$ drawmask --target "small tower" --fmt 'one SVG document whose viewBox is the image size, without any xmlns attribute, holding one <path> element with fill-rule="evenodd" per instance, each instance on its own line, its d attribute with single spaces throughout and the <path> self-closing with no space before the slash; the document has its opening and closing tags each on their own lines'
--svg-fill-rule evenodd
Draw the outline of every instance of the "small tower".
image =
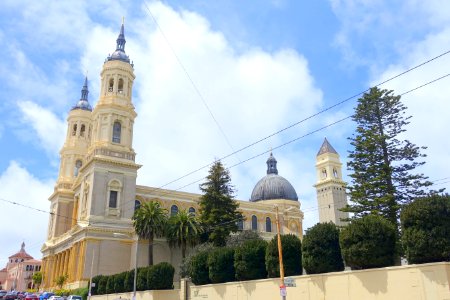
<svg viewBox="0 0 450 300">
<path fill-rule="evenodd" d="M 322 223 L 330 221 L 340 226 L 347 224 L 340 219 L 348 218 L 348 213 L 338 210 L 346 206 L 347 202 L 345 183 L 342 179 L 342 164 L 338 153 L 325 138 L 323 143 L 318 152 L 316 158 L 316 162 L 317 182 L 314 186 L 317 192 L 317 198 L 319 210 L 319 221 Z"/>
<path fill-rule="evenodd" d="M 50 198 L 51 204 L 51 212 L 48 233 L 49 238 L 58 236 L 69 230 L 73 223 L 71 218 L 72 214 L 70 213 L 76 205 L 72 188 L 79 174 L 80 169 L 84 165 L 91 137 L 92 124 L 91 122 L 92 108 L 88 100 L 88 80 L 86 76 L 81 92 L 81 99 L 74 105 L 69 113 L 67 120 L 68 125 L 65 142 L 60 152 L 60 156 L 61 160 L 58 179 L 55 188 L 54 192 Z"/>
</svg>

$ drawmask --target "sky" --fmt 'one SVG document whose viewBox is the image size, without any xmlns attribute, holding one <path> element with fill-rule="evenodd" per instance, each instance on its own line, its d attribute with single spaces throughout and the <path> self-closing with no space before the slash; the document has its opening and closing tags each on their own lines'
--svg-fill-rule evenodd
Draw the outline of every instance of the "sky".
<svg viewBox="0 0 450 300">
<path fill-rule="evenodd" d="M 0 38 L 3 42 L 0 69 L 0 155 L 0 201 L 1 225 L 0 269 L 6 263 L 7 257 L 18 251 L 23 241 L 27 251 L 36 258 L 41 258 L 40 250 L 47 233 L 49 201 L 58 173 L 59 155 L 66 133 L 66 119 L 71 108 L 80 98 L 85 74 L 89 79 L 89 101 L 94 106 L 98 99 L 100 70 L 105 59 L 114 49 L 123 16 L 125 20 L 126 52 L 133 61 L 136 76 L 133 93 L 133 101 L 138 115 L 134 128 L 135 161 L 143 166 L 138 172 L 137 184 L 199 193 L 198 185 L 207 173 L 207 168 L 167 185 L 171 181 L 221 158 L 230 171 L 237 199 L 248 200 L 257 181 L 265 175 L 268 152 L 271 148 L 278 162 L 279 174 L 289 180 L 296 190 L 304 213 L 304 230 L 318 222 L 318 210 L 314 185 L 316 180 L 315 158 L 325 136 L 341 156 L 345 179 L 349 180 L 345 165 L 350 145 L 348 140 L 356 125 L 349 119 L 319 130 L 352 114 L 359 94 L 367 89 L 450 50 L 450 2 L 442 0 L 419 1 L 415 0 L 334 0 L 324 1 L 273 0 L 111 1 L 53 1 L 3 0 L 0 4 Z M 450 142 L 447 131 L 450 126 L 450 76 L 423 87 L 425 83 L 447 75 L 450 69 L 450 54 L 445 54 L 380 86 L 397 94 L 421 87 L 401 97 L 412 117 L 403 138 L 426 148 L 426 164 L 418 170 L 428 176 L 437 188 L 449 188 Z M 346 99 L 350 100 L 324 112 L 318 113 Z M 260 140 L 254 146 L 239 150 Z"/>
</svg>

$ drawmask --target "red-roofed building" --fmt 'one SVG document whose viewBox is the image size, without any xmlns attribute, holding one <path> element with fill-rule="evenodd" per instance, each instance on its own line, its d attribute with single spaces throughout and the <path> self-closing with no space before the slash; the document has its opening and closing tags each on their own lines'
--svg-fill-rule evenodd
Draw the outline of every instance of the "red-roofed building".
<svg viewBox="0 0 450 300">
<path fill-rule="evenodd" d="M 34 273 L 40 271 L 41 267 L 41 261 L 35 259 L 25 251 L 25 243 L 22 243 L 21 248 L 18 252 L 12 255 L 8 258 L 8 262 L 5 268 L 0 271 L 0 285 L 2 289 L 9 290 L 23 291 L 33 287 L 32 277 Z"/>
</svg>

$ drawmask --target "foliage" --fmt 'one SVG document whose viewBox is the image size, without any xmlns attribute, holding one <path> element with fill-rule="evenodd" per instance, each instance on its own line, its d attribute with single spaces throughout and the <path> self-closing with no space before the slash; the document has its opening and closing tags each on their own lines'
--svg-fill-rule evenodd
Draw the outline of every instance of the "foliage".
<svg viewBox="0 0 450 300">
<path fill-rule="evenodd" d="M 234 247 L 239 246 L 250 240 L 262 240 L 261 236 L 259 235 L 257 231 L 251 230 L 242 230 L 244 231 L 239 231 L 236 233 L 228 236 L 226 240 L 226 246 L 229 247 Z"/>
<path fill-rule="evenodd" d="M 129 292 L 133 291 L 134 283 L 134 269 L 130 270 L 131 271 L 126 272 L 126 274 L 124 282 L 124 290 L 125 292 Z"/>
<path fill-rule="evenodd" d="M 239 205 L 234 199 L 234 189 L 231 184 L 231 180 L 229 172 L 220 161 L 215 161 L 211 167 L 204 183 L 200 184 L 200 188 L 203 194 L 200 199 L 200 220 L 203 227 L 205 228 L 205 232 L 208 236 L 208 240 L 216 246 L 224 246 L 226 239 L 230 232 L 237 232 L 237 221 L 243 218 L 241 213 L 237 210 Z"/>
<path fill-rule="evenodd" d="M 158 290 L 173 289 L 173 281 L 175 269 L 172 265 L 166 262 L 162 262 L 153 266 L 148 270 L 147 277 L 147 283 L 148 289 L 153 290 Z"/>
<path fill-rule="evenodd" d="M 204 251 L 208 251 L 212 250 L 214 246 L 210 243 L 204 243 L 198 245 L 194 247 L 193 251 L 183 259 L 181 264 L 180 267 L 180 277 L 183 278 L 190 277 L 190 273 L 191 259 L 198 253 Z"/>
<path fill-rule="evenodd" d="M 196 218 L 193 214 L 189 213 L 185 210 L 180 210 L 177 214 L 173 215 L 169 220 L 167 228 L 167 236 L 168 242 L 171 247 L 177 246 L 181 248 L 183 260 L 186 256 L 186 250 L 187 246 L 192 247 L 199 243 L 199 239 L 201 230 L 201 226 Z"/>
<path fill-rule="evenodd" d="M 377 214 L 387 219 L 397 226 L 400 207 L 415 198 L 426 194 L 423 188 L 432 185 L 423 174 L 412 174 L 413 169 L 425 163 L 416 160 L 426 156 L 419 152 L 423 147 L 419 147 L 407 140 L 399 140 L 400 135 L 407 130 L 403 128 L 409 124 L 410 117 L 405 116 L 406 107 L 400 102 L 400 96 L 394 96 L 392 91 L 383 90 L 373 87 L 359 99 L 352 119 L 357 123 L 356 133 L 349 139 L 354 149 L 349 154 L 348 168 L 351 172 L 352 183 L 349 187 L 350 195 L 353 204 L 347 206 L 344 211 L 355 213 L 353 218 L 360 218 L 369 214 Z"/>
<path fill-rule="evenodd" d="M 413 202 L 402 209 L 401 215 L 402 235 L 402 242 L 408 263 L 422 263 L 444 261 L 450 261 L 450 195 L 435 195 L 417 199 Z"/>
<path fill-rule="evenodd" d="M 91 287 L 91 294 L 94 295 L 99 295 L 104 293 L 105 292 L 101 293 L 100 280 L 105 276 L 101 275 L 97 275 L 92 278 L 92 283 L 94 283 L 94 286 Z M 100 288 L 100 293 L 99 291 Z"/>
<path fill-rule="evenodd" d="M 192 282 L 196 285 L 200 285 L 207 284 L 211 283 L 209 277 L 208 256 L 210 251 L 200 251 L 192 257 L 190 261 L 189 272 Z"/>
<path fill-rule="evenodd" d="M 234 257 L 235 276 L 237 280 L 249 280 L 267 278 L 267 273 L 265 265 L 265 255 L 267 246 L 267 242 L 259 238 L 259 239 L 248 240 L 244 242 L 239 246 L 236 247 Z"/>
<path fill-rule="evenodd" d="M 147 286 L 147 275 L 149 268 L 150 267 L 140 267 L 142 268 L 138 268 L 137 274 L 136 289 L 138 291 L 143 291 L 148 289 Z"/>
<path fill-rule="evenodd" d="M 140 239 L 149 239 L 149 258 L 148 256 L 149 265 L 153 265 L 153 242 L 155 237 L 162 237 L 165 233 L 165 227 L 167 223 L 167 210 L 160 206 L 159 202 L 153 201 L 148 202 L 144 202 L 134 213 L 133 218 L 133 225 L 137 234 Z"/>
<path fill-rule="evenodd" d="M 121 293 L 125 292 L 125 279 L 128 272 L 121 272 L 123 273 L 115 274 L 114 277 L 114 292 L 117 293 Z"/>
<path fill-rule="evenodd" d="M 282 254 L 284 270 L 285 276 L 302 275 L 302 256 L 301 243 L 300 239 L 296 236 L 292 234 L 285 235 L 281 235 Z M 266 252 L 266 268 L 269 278 L 279 277 L 279 262 L 278 247 L 277 236 L 275 235 L 269 243 Z"/>
<path fill-rule="evenodd" d="M 57 296 L 66 296 L 70 295 L 71 291 L 72 290 L 66 289 L 56 289 L 58 290 L 54 290 L 53 293 Z"/>
<path fill-rule="evenodd" d="M 40 272 L 36 272 L 32 275 L 32 279 L 34 283 L 34 285 L 39 286 L 41 285 L 42 281 L 42 273 Z"/>
<path fill-rule="evenodd" d="M 101 274 L 98 282 L 96 294 L 98 295 L 102 295 L 106 293 L 106 287 L 108 279 L 108 276 L 103 276 Z M 94 279 L 93 282 L 95 282 Z"/>
<path fill-rule="evenodd" d="M 88 294 L 88 287 L 84 287 L 86 288 L 81 288 L 75 289 L 70 291 L 69 295 L 79 295 L 81 296 L 83 300 L 87 300 Z M 91 291 L 92 293 L 92 288 Z"/>
<path fill-rule="evenodd" d="M 105 292 L 107 294 L 111 294 L 115 293 L 114 286 L 114 279 L 115 275 L 109 275 L 111 276 L 107 276 L 107 280 Z"/>
<path fill-rule="evenodd" d="M 56 285 L 60 288 L 58 289 L 62 289 L 63 286 L 66 282 L 68 278 L 68 276 L 66 273 L 65 275 L 61 275 L 56 278 L 55 281 Z"/>
<path fill-rule="evenodd" d="M 209 277 L 212 283 L 220 283 L 233 281 L 235 280 L 234 257 L 234 249 L 227 247 L 222 247 L 214 249 L 210 252 L 207 261 L 209 273 Z"/>
<path fill-rule="evenodd" d="M 396 230 L 393 224 L 380 216 L 376 215 L 369 215 L 358 219 L 352 220 L 352 222 L 342 229 L 340 233 L 340 242 L 342 254 L 346 265 L 354 269 L 364 269 L 391 266 L 394 264 L 396 253 Z"/>
<path fill-rule="evenodd" d="M 331 222 L 327 223 L 319 223 L 315 225 L 307 230 L 302 242 L 302 258 L 304 268 L 308 274 L 314 274 L 338 271 L 344 270 L 344 266 L 339 243 L 339 230 L 337 226 Z"/>
</svg>

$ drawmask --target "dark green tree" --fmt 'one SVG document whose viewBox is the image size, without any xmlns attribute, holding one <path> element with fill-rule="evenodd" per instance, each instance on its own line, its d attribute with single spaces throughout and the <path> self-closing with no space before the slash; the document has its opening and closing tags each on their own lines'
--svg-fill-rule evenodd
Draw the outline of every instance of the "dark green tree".
<svg viewBox="0 0 450 300">
<path fill-rule="evenodd" d="M 166 226 L 167 222 L 167 217 L 168 213 L 166 209 L 162 208 L 158 202 L 154 201 L 144 202 L 135 212 L 133 216 L 133 224 L 136 232 L 140 239 L 149 239 L 148 263 L 149 265 L 153 265 L 153 245 L 155 237 L 162 237 L 165 233 Z"/>
<path fill-rule="evenodd" d="M 302 275 L 302 254 L 301 243 L 300 239 L 296 236 L 292 234 L 288 234 L 286 235 L 281 235 L 282 253 L 284 270 L 285 276 Z M 266 268 L 269 278 L 274 278 L 280 276 L 279 260 L 278 247 L 277 236 L 274 236 L 271 241 L 270 241 L 266 250 Z"/>
<path fill-rule="evenodd" d="M 107 277 L 107 281 L 105 290 L 105 294 L 113 294 L 115 293 L 114 286 L 114 279 L 115 275 L 110 275 Z"/>
<path fill-rule="evenodd" d="M 185 259 L 186 255 L 186 250 L 188 246 L 193 247 L 199 243 L 200 239 L 200 235 L 202 228 L 196 217 L 185 210 L 180 210 L 178 213 L 170 217 L 167 228 L 167 237 L 169 244 L 169 246 L 174 247 L 176 246 L 181 248 L 182 254 L 182 258 Z"/>
<path fill-rule="evenodd" d="M 97 295 L 102 295 L 106 293 L 106 287 L 108 279 L 108 276 L 100 275 L 100 278 L 98 280 Z M 95 282 L 94 279 L 93 282 Z"/>
<path fill-rule="evenodd" d="M 35 272 L 32 276 L 33 283 L 35 287 L 35 288 L 39 288 L 42 282 L 42 273 L 40 272 Z"/>
<path fill-rule="evenodd" d="M 257 240 L 263 240 L 262 238 L 257 231 L 251 230 L 241 230 L 243 231 L 239 231 L 235 234 L 229 235 L 226 240 L 226 246 L 229 247 L 235 247 L 240 246 L 248 241 Z"/>
<path fill-rule="evenodd" d="M 450 195 L 433 195 L 431 196 L 417 199 L 403 208 L 401 212 L 402 242 L 404 252 L 409 263 L 421 263 L 445 261 L 450 261 Z"/>
<path fill-rule="evenodd" d="M 114 289 L 115 293 L 120 293 L 125 292 L 125 279 L 128 272 L 124 271 L 126 272 L 119 273 L 114 275 Z"/>
<path fill-rule="evenodd" d="M 307 230 L 302 242 L 302 246 L 303 266 L 308 274 L 314 274 L 339 271 L 345 270 L 339 243 L 339 228 L 334 224 L 330 222 L 328 223 L 319 223 L 315 225 Z"/>
<path fill-rule="evenodd" d="M 208 257 L 211 250 L 205 250 L 197 253 L 191 257 L 190 261 L 189 270 L 189 274 L 193 283 L 196 285 L 200 285 L 212 283 L 209 278 Z"/>
<path fill-rule="evenodd" d="M 126 272 L 126 274 L 124 282 L 124 292 L 129 292 L 133 291 L 134 281 L 134 269 L 131 270 Z"/>
<path fill-rule="evenodd" d="M 396 237 L 396 229 L 391 222 L 378 215 L 369 215 L 361 218 L 352 220 L 350 224 L 342 228 L 340 235 L 340 239 L 341 251 L 346 265 L 354 269 L 365 269 L 392 266 L 397 256 Z"/>
<path fill-rule="evenodd" d="M 352 119 L 357 124 L 356 133 L 349 139 L 353 148 L 349 153 L 348 169 L 351 173 L 352 183 L 348 186 L 352 203 L 343 210 L 354 213 L 353 218 L 358 218 L 370 214 L 378 214 L 398 226 L 398 222 L 400 207 L 415 198 L 428 194 L 425 188 L 433 184 L 422 174 L 413 173 L 415 168 L 425 163 L 419 159 L 426 156 L 419 151 L 427 147 L 419 147 L 409 141 L 400 139 L 405 131 L 411 117 L 406 115 L 406 107 L 400 102 L 400 96 L 395 96 L 392 91 L 379 89 L 374 87 L 360 98 Z"/>
<path fill-rule="evenodd" d="M 162 262 L 153 266 L 148 270 L 147 277 L 147 285 L 148 289 L 153 290 L 162 290 L 173 289 L 173 282 L 175 269 L 172 265 L 166 262 Z"/>
<path fill-rule="evenodd" d="M 238 231 L 237 221 L 243 219 L 242 215 L 238 210 L 239 205 L 234 199 L 234 189 L 231 183 L 229 172 L 220 161 L 215 161 L 211 167 L 205 182 L 199 186 L 203 194 L 200 199 L 200 220 L 205 232 L 208 236 L 208 240 L 216 246 L 224 246 L 229 233 Z"/>
<path fill-rule="evenodd" d="M 260 238 L 245 241 L 240 245 L 236 247 L 234 257 L 234 263 L 236 279 L 239 280 L 250 280 L 267 278 L 267 273 L 265 263 L 265 255 L 267 246 L 267 242 Z"/>
</svg>

